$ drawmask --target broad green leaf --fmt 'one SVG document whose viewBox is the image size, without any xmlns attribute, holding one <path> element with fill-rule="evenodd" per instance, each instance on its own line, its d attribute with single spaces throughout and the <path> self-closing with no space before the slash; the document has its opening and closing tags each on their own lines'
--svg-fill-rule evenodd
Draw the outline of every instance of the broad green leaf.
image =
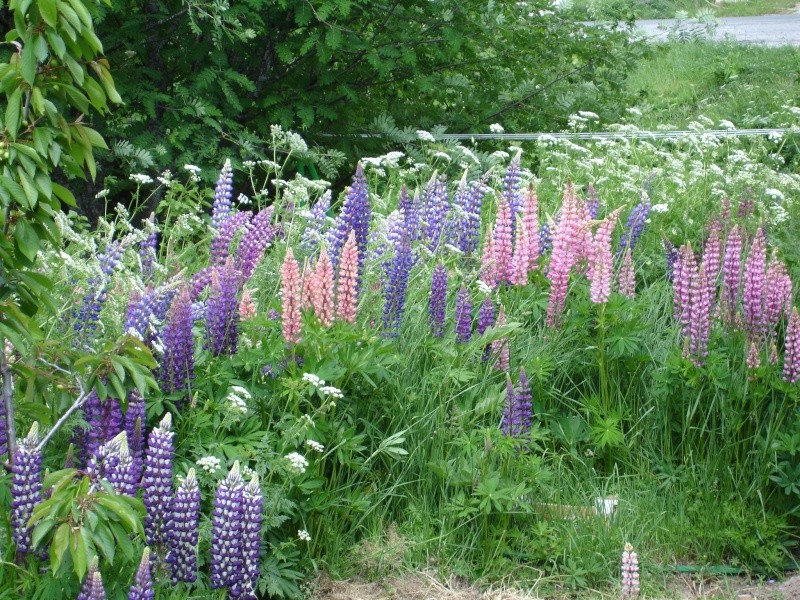
<svg viewBox="0 0 800 600">
<path fill-rule="evenodd" d="M 26 82 L 30 85 L 33 85 L 36 75 L 37 66 L 38 62 L 36 57 L 35 48 L 32 37 L 28 36 L 26 39 L 20 59 L 20 72 L 23 79 Z"/>
<path fill-rule="evenodd" d="M 83 85 L 85 78 L 85 72 L 83 67 L 68 53 L 64 58 L 64 62 L 73 78 L 73 79 L 79 86 Z"/>
<path fill-rule="evenodd" d="M 17 247 L 28 260 L 33 261 L 38 253 L 40 246 L 40 242 L 39 237 L 30 223 L 23 220 L 16 223 L 14 230 L 14 236 Z"/>
<path fill-rule="evenodd" d="M 21 185 L 7 176 L 0 176 L 0 187 L 1 187 L 8 191 L 17 203 L 26 208 L 30 208 L 27 204 L 28 200 Z"/>
<path fill-rule="evenodd" d="M 19 126 L 21 118 L 22 102 L 22 89 L 18 87 L 16 88 L 9 98 L 5 116 L 5 125 L 10 137 L 15 140 L 19 130 Z"/>
<path fill-rule="evenodd" d="M 40 13 L 45 22 L 52 27 L 56 27 L 58 14 L 56 0 L 38 0 L 37 2 Z"/>
<path fill-rule="evenodd" d="M 50 46 L 50 47 L 58 58 L 63 58 L 65 54 L 66 50 L 66 46 L 63 40 L 57 32 L 51 31 L 46 31 L 45 33 Z"/>
<path fill-rule="evenodd" d="M 58 528 L 55 534 L 49 551 L 51 560 L 51 571 L 55 574 L 63 562 L 64 555 L 69 545 L 70 537 L 70 527 L 68 523 L 62 523 Z"/>
<path fill-rule="evenodd" d="M 58 197 L 61 201 L 70 206 L 75 207 L 78 205 L 74 196 L 68 189 L 57 183 L 52 182 L 52 190 L 56 197 Z"/>
</svg>

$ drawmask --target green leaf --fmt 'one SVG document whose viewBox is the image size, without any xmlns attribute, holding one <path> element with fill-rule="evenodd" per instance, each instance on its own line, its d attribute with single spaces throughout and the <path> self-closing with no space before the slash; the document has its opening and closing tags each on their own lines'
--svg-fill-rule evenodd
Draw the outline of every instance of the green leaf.
<svg viewBox="0 0 800 600">
<path fill-rule="evenodd" d="M 45 22 L 52 27 L 56 27 L 58 14 L 56 0 L 38 0 L 37 4 L 42 17 Z"/>
<path fill-rule="evenodd" d="M 71 556 L 73 561 L 73 569 L 79 581 L 82 581 L 86 573 L 90 559 L 90 548 L 87 542 L 86 535 L 87 533 L 82 526 L 77 530 L 72 530 L 72 540 L 70 547 Z"/>
<path fill-rule="evenodd" d="M 82 86 L 84 82 L 86 74 L 83 67 L 69 54 L 64 55 L 64 61 L 74 81 L 80 86 Z"/>
<path fill-rule="evenodd" d="M 37 66 L 38 62 L 36 57 L 35 46 L 31 37 L 26 37 L 25 44 L 20 59 L 20 68 L 23 79 L 26 82 L 30 85 L 33 85 L 35 79 Z"/>
<path fill-rule="evenodd" d="M 33 227 L 29 222 L 23 220 L 16 223 L 14 234 L 16 245 L 19 250 L 28 260 L 33 261 L 38 253 L 40 246 L 40 240 Z"/>
<path fill-rule="evenodd" d="M 77 207 L 77 203 L 75 198 L 73 194 L 66 188 L 52 181 L 52 190 L 55 195 L 63 202 L 68 205 L 73 207 Z"/>
<path fill-rule="evenodd" d="M 68 523 L 62 523 L 57 530 L 55 534 L 49 551 L 50 555 L 51 570 L 55 574 L 63 562 L 64 553 L 65 553 L 69 545 L 70 535 L 70 528 Z"/>
<path fill-rule="evenodd" d="M 5 116 L 5 125 L 11 138 L 15 140 L 19 129 L 22 105 L 22 89 L 18 86 L 9 98 Z"/>
<path fill-rule="evenodd" d="M 15 181 L 9 177 L 2 175 L 4 176 L 0 176 L 0 189 L 6 190 L 13 198 L 17 203 L 26 208 L 32 208 L 28 206 L 28 199 L 22 187 Z"/>
</svg>

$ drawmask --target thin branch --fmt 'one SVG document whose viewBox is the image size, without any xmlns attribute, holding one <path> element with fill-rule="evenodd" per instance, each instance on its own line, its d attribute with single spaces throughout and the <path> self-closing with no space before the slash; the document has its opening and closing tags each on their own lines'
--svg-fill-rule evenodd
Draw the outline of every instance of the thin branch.
<svg viewBox="0 0 800 600">
<path fill-rule="evenodd" d="M 0 376 L 2 376 L 2 400 L 5 406 L 8 455 L 8 466 L 14 465 L 13 464 L 17 449 L 16 442 L 15 419 L 13 400 L 13 378 L 8 358 L 5 349 L 5 339 L 0 339 L 4 346 L 0 350 Z"/>
<path fill-rule="evenodd" d="M 87 392 L 81 380 L 77 377 L 74 377 L 79 391 L 79 395 L 73 403 L 50 429 L 46 435 L 42 439 L 35 449 L 42 452 L 46 445 L 68 420 L 71 415 L 81 408 L 90 394 L 91 390 Z M 61 367 L 55 364 L 45 361 L 41 361 L 51 368 L 62 373 L 72 376 L 73 374 Z"/>
</svg>

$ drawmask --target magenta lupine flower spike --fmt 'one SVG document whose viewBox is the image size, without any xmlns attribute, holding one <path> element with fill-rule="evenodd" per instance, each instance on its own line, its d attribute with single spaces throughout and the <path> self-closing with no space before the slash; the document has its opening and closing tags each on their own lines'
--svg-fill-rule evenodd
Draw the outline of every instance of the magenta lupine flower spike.
<svg viewBox="0 0 800 600">
<path fill-rule="evenodd" d="M 499 281 L 495 250 L 494 233 L 490 225 L 485 234 L 484 245 L 482 253 L 480 277 L 489 286 L 493 288 L 497 286 Z"/>
<path fill-rule="evenodd" d="M 238 592 L 242 591 L 242 584 L 246 577 L 244 559 L 244 536 L 245 532 L 244 509 L 244 487 L 240 473 L 239 462 L 236 460 L 227 477 L 218 485 L 212 515 L 212 529 L 210 575 L 211 589 L 229 588 L 232 597 L 238 597 Z"/>
<path fill-rule="evenodd" d="M 311 294 L 311 303 L 315 314 L 324 327 L 329 327 L 333 322 L 335 310 L 334 301 L 334 271 L 326 249 L 323 248 L 316 264 L 313 277 L 313 284 Z"/>
<path fill-rule="evenodd" d="M 295 258 L 291 247 L 289 247 L 285 256 L 281 270 L 282 330 L 284 339 L 290 344 L 295 344 L 301 342 L 301 303 L 302 283 L 300 277 L 299 266 Z"/>
<path fill-rule="evenodd" d="M 742 240 L 741 232 L 738 225 L 735 225 L 728 234 L 725 245 L 725 250 L 722 271 L 722 285 L 720 297 L 722 320 L 729 327 L 733 325 L 738 306 L 740 291 Z"/>
<path fill-rule="evenodd" d="M 141 560 L 135 576 L 134 582 L 129 591 L 129 600 L 154 600 L 155 596 L 152 579 L 150 557 L 150 550 L 147 546 L 143 552 Z"/>
<path fill-rule="evenodd" d="M 627 248 L 623 256 L 618 275 L 618 289 L 620 294 L 631 299 L 635 297 L 635 273 L 632 258 L 632 252 L 630 248 Z"/>
<path fill-rule="evenodd" d="M 531 249 L 529 241 L 530 237 L 523 219 L 518 217 L 516 231 L 514 253 L 512 263 L 511 283 L 515 285 L 526 285 L 528 282 L 528 275 L 530 264 L 530 257 L 529 253 Z"/>
<path fill-rule="evenodd" d="M 785 338 L 785 351 L 783 367 L 783 380 L 791 383 L 796 383 L 800 377 L 800 318 L 796 307 L 794 307 L 789 318 Z"/>
<path fill-rule="evenodd" d="M 170 512 L 170 519 L 166 527 L 167 531 L 168 550 L 166 561 L 170 567 L 170 574 L 173 584 L 180 582 L 195 582 L 197 577 L 197 560 L 199 533 L 200 501 L 200 493 L 194 469 L 190 469 L 185 479 L 178 487 L 171 503 Z"/>
<path fill-rule="evenodd" d="M 766 275 L 765 303 L 764 307 L 765 313 L 765 320 L 769 334 L 774 333 L 781 317 L 789 315 L 792 305 L 792 282 L 785 264 L 779 260 L 777 256 L 773 256 L 768 265 Z"/>
<path fill-rule="evenodd" d="M 680 323 L 683 337 L 688 339 L 691 310 L 692 292 L 692 282 L 696 279 L 698 270 L 696 260 L 690 245 L 685 243 L 680 249 L 675 264 L 673 277 L 674 295 L 674 318 Z"/>
<path fill-rule="evenodd" d="M 718 278 L 720 273 L 723 244 L 721 226 L 719 220 L 714 220 L 711 224 L 709 234 L 705 244 L 703 256 L 703 262 L 706 268 L 706 273 L 709 285 L 709 292 L 711 296 L 712 304 L 716 295 Z"/>
<path fill-rule="evenodd" d="M 96 556 L 92 561 L 90 565 L 80 593 L 79 593 L 76 600 L 106 600 L 106 593 L 103 586 L 102 577 L 98 569 L 98 561 Z"/>
<path fill-rule="evenodd" d="M 249 484 L 245 487 L 243 496 L 244 500 L 243 514 L 244 526 L 244 563 L 247 580 L 245 587 L 245 592 L 253 592 L 259 576 L 260 569 L 261 529 L 263 517 L 263 501 L 258 476 L 254 475 Z"/>
<path fill-rule="evenodd" d="M 638 597 L 640 590 L 639 571 L 638 558 L 631 544 L 627 543 L 622 554 L 622 564 L 621 568 L 622 582 L 622 598 L 625 599 Z"/>
<path fill-rule="evenodd" d="M 571 183 L 568 183 L 565 189 L 560 218 L 553 239 L 552 254 L 547 276 L 551 283 L 547 315 L 547 324 L 552 327 L 556 327 L 560 324 L 561 316 L 564 308 L 571 270 L 576 262 L 578 250 L 584 238 L 583 215 L 584 210 L 575 194 Z"/>
<path fill-rule="evenodd" d="M 343 247 L 340 261 L 337 285 L 337 318 L 352 324 L 356 322 L 358 275 L 358 249 L 354 232 L 352 230 Z"/>
<path fill-rule="evenodd" d="M 513 228 L 511 208 L 506 200 L 501 197 L 498 202 L 498 207 L 495 224 L 493 238 L 493 254 L 497 272 L 497 285 L 509 282 L 511 278 L 512 254 L 512 235 Z"/>
<path fill-rule="evenodd" d="M 510 354 L 508 337 L 505 337 L 495 341 L 491 344 L 492 348 L 492 354 L 495 361 L 494 366 L 498 370 L 508 373 L 510 366 Z M 504 307 L 501 305 L 499 309 L 496 321 L 496 327 L 501 327 L 507 324 L 507 320 Z"/>
<path fill-rule="evenodd" d="M 171 413 L 167 413 L 158 426 L 152 430 L 148 438 L 148 447 L 145 454 L 144 472 L 142 486 L 144 490 L 142 499 L 147 511 L 144 523 L 147 544 L 152 547 L 161 547 L 167 542 L 166 537 L 165 524 L 169 517 L 169 509 L 172 496 L 172 468 L 174 451 Z"/>
<path fill-rule="evenodd" d="M 528 270 L 529 272 L 537 269 L 540 255 L 539 239 L 538 206 L 538 197 L 535 189 L 532 184 L 529 187 L 524 200 L 522 211 L 522 221 L 527 234 L 527 254 L 529 258 Z"/>
<path fill-rule="evenodd" d="M 707 354 L 708 339 L 710 334 L 711 314 L 711 296 L 709 292 L 708 280 L 705 270 L 705 265 L 701 265 L 696 278 L 691 287 L 692 293 L 690 320 L 690 351 L 693 356 L 693 360 L 698 366 L 702 365 Z"/>
<path fill-rule="evenodd" d="M 589 252 L 589 259 L 587 276 L 590 282 L 590 297 L 592 302 L 598 304 L 607 302 L 610 297 L 613 271 L 613 258 L 611 248 L 611 236 L 621 209 L 617 209 L 603 220 L 595 233 Z"/>
<path fill-rule="evenodd" d="M 763 231 L 759 229 L 756 234 L 744 266 L 742 308 L 743 306 L 743 322 L 745 329 L 751 338 L 757 338 L 764 333 L 765 325 L 764 302 L 766 275 L 766 243 Z"/>
<path fill-rule="evenodd" d="M 42 501 L 42 452 L 36 449 L 39 443 L 38 423 L 34 423 L 26 437 L 17 440 L 17 449 L 12 463 L 11 508 L 11 522 L 13 530 L 12 536 L 15 543 L 18 555 L 24 555 L 32 550 L 31 530 L 28 526 L 28 522 L 36 505 Z"/>
</svg>

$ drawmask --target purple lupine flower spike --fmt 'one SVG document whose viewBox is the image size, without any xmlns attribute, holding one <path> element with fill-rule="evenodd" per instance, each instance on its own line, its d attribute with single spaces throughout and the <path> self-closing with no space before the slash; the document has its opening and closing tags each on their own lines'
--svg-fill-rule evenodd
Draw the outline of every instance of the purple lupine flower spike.
<svg viewBox="0 0 800 600">
<path fill-rule="evenodd" d="M 532 425 L 532 394 L 530 384 L 524 369 L 521 368 L 515 396 L 515 411 L 514 422 L 517 429 L 515 433 L 517 437 L 523 436 L 529 433 Z"/>
<path fill-rule="evenodd" d="M 111 242 L 102 253 L 97 255 L 101 274 L 90 277 L 87 282 L 88 291 L 84 294 L 80 308 L 74 314 L 75 318 L 74 329 L 77 335 L 75 341 L 76 346 L 88 345 L 89 341 L 88 336 L 97 329 L 100 313 L 107 299 L 107 292 L 113 273 L 121 258 L 122 248 L 118 242 Z"/>
<path fill-rule="evenodd" d="M 651 204 L 649 198 L 645 192 L 640 202 L 631 212 L 624 228 L 617 251 L 617 255 L 621 256 L 627 248 L 633 249 L 645 227 L 648 216 L 651 208 Z"/>
<path fill-rule="evenodd" d="M 331 209 L 331 193 L 329 189 L 318 199 L 309 212 L 308 218 L 308 222 L 301 238 L 301 246 L 312 254 L 316 251 L 320 244 L 325 239 L 326 229 L 328 222 L 327 212 Z"/>
<path fill-rule="evenodd" d="M 225 220 L 219 228 L 211 243 L 211 250 L 210 263 L 213 265 L 220 265 L 224 264 L 230 255 L 231 245 L 238 232 L 250 224 L 252 214 L 248 212 L 237 212 Z"/>
<path fill-rule="evenodd" d="M 7 430 L 6 417 L 7 415 L 5 406 L 5 402 L 0 401 L 0 456 L 8 452 L 8 445 Z"/>
<path fill-rule="evenodd" d="M 16 545 L 18 555 L 24 555 L 32 550 L 31 530 L 28 526 L 28 522 L 36 505 L 42 501 L 42 452 L 36 449 L 39 443 L 38 423 L 34 423 L 31 428 L 29 434 L 24 438 L 17 440 L 17 450 L 12 463 L 11 510 L 12 537 Z"/>
<path fill-rule="evenodd" d="M 228 219 L 230 215 L 232 203 L 233 187 L 233 174 L 230 160 L 226 159 L 215 188 L 215 195 L 212 210 L 212 226 L 217 232 Z"/>
<path fill-rule="evenodd" d="M 666 262 L 666 271 L 667 279 L 671 284 L 673 281 L 675 265 L 679 255 L 678 249 L 675 246 L 669 239 L 663 238 L 663 243 Z"/>
<path fill-rule="evenodd" d="M 442 176 L 437 179 L 431 181 L 426 188 L 423 198 L 423 218 L 425 226 L 425 235 L 428 241 L 428 247 L 434 252 L 441 243 L 448 213 L 450 208 L 449 197 L 445 177 Z"/>
<path fill-rule="evenodd" d="M 188 288 L 184 288 L 176 296 L 168 313 L 162 334 L 162 341 L 164 352 L 159 371 L 159 377 L 163 390 L 167 393 L 179 392 L 189 389 L 194 378 L 194 341 L 192 331 L 193 322 L 191 293 Z"/>
<path fill-rule="evenodd" d="M 389 336 L 396 336 L 400 328 L 406 297 L 409 276 L 413 261 L 410 242 L 406 235 L 396 247 L 395 259 L 391 265 L 386 290 L 386 302 L 383 317 L 383 326 Z"/>
<path fill-rule="evenodd" d="M 744 265 L 742 303 L 743 324 L 750 338 L 754 339 L 762 335 L 765 331 L 766 324 L 764 308 L 767 258 L 766 257 L 766 242 L 763 230 L 759 229 L 756 235 Z"/>
<path fill-rule="evenodd" d="M 253 592 L 259 576 L 260 569 L 261 531 L 263 516 L 263 501 L 258 476 L 254 475 L 250 482 L 244 489 L 244 509 L 243 513 L 244 521 L 244 554 L 245 570 L 248 581 L 244 591 L 246 597 L 255 597 Z"/>
<path fill-rule="evenodd" d="M 82 444 L 84 461 L 88 461 L 99 449 L 103 444 L 117 435 L 123 428 L 123 420 L 119 402 L 116 398 L 108 397 L 102 402 L 96 391 L 92 391 L 89 395 L 84 406 L 83 411 L 89 427 L 84 436 Z"/>
<path fill-rule="evenodd" d="M 136 482 L 136 491 L 141 488 L 141 483 L 143 467 L 144 451 L 144 432 L 146 424 L 146 412 L 145 401 L 139 392 L 135 390 L 129 393 L 127 411 L 125 415 L 125 430 L 127 434 L 128 446 L 132 460 L 131 469 L 131 479 Z"/>
<path fill-rule="evenodd" d="M 152 579 L 150 556 L 150 549 L 146 547 L 143 552 L 140 564 L 137 570 L 133 584 L 130 589 L 129 594 L 129 600 L 154 600 L 155 596 Z"/>
<path fill-rule="evenodd" d="M 97 490 L 101 488 L 101 483 L 105 481 L 110 484 L 112 478 L 119 481 L 121 472 L 119 468 L 119 451 L 123 433 L 121 433 L 100 446 L 97 452 L 90 457 L 86 467 L 86 473 L 92 482 L 92 490 Z"/>
<path fill-rule="evenodd" d="M 539 230 L 539 250 L 540 256 L 546 255 L 552 248 L 552 234 L 548 223 L 542 223 Z"/>
<path fill-rule="evenodd" d="M 477 328 L 477 333 L 482 336 L 490 327 L 494 326 L 495 320 L 495 308 L 491 297 L 487 296 L 482 303 L 478 313 Z M 482 359 L 484 361 L 488 360 L 491 352 L 491 344 L 487 344 L 484 349 Z"/>
<path fill-rule="evenodd" d="M 206 346 L 214 356 L 235 354 L 237 347 L 239 314 L 238 309 L 239 305 L 238 294 L 241 283 L 240 274 L 228 263 L 214 269 L 210 292 L 206 304 Z"/>
<path fill-rule="evenodd" d="M 600 201 L 598 193 L 592 184 L 587 185 L 587 197 L 585 203 L 586 210 L 589 218 L 593 220 L 597 219 L 599 213 Z"/>
<path fill-rule="evenodd" d="M 77 600 L 106 600 L 106 593 L 103 586 L 102 577 L 98 569 L 97 558 L 96 556 L 90 564 L 81 592 L 77 595 Z"/>
<path fill-rule="evenodd" d="M 124 494 L 132 497 L 135 496 L 138 488 L 138 483 L 133 472 L 133 460 L 129 450 L 127 434 L 124 430 L 113 440 L 116 444 L 115 453 L 115 459 L 112 466 L 106 470 L 106 476 L 109 482 L 118 494 Z"/>
<path fill-rule="evenodd" d="M 237 266 L 244 280 L 249 280 L 259 263 L 266 249 L 277 235 L 278 231 L 270 222 L 275 208 L 271 206 L 258 212 L 246 227 L 246 231 L 239 245 L 237 256 Z"/>
<path fill-rule="evenodd" d="M 464 343 L 470 340 L 472 325 L 472 306 L 468 291 L 463 285 L 457 296 L 456 302 L 455 319 L 456 340 L 460 343 Z"/>
<path fill-rule="evenodd" d="M 511 212 L 510 220 L 512 232 L 515 230 L 517 217 L 520 211 L 522 205 L 523 197 L 520 191 L 520 175 L 521 151 L 518 151 L 514 158 L 510 162 L 505 174 L 503 182 L 503 197 L 508 204 Z"/>
<path fill-rule="evenodd" d="M 154 266 L 157 258 L 158 250 L 158 234 L 155 225 L 155 215 L 153 213 L 145 222 L 145 228 L 147 235 L 144 240 L 140 243 L 139 252 L 143 281 L 148 282 L 152 281 L 154 274 Z"/>
<path fill-rule="evenodd" d="M 200 493 L 194 469 L 190 469 L 184 481 L 180 484 L 172 501 L 170 513 L 170 520 L 167 527 L 167 537 L 169 548 L 166 560 L 170 567 L 171 579 L 174 584 L 181 582 L 195 582 L 197 577 L 197 560 L 199 533 L 200 499 Z"/>
<path fill-rule="evenodd" d="M 442 337 L 444 332 L 445 312 L 445 306 L 447 290 L 447 271 L 445 267 L 442 263 L 438 263 L 435 268 L 433 274 L 431 289 L 429 309 L 429 318 L 432 331 L 434 337 Z"/>
<path fill-rule="evenodd" d="M 240 473 L 239 462 L 236 460 L 227 477 L 218 485 L 212 516 L 212 530 L 210 572 L 211 590 L 227 587 L 233 596 L 238 596 L 245 575 L 244 554 L 244 536 L 245 532 L 244 511 L 244 487 Z"/>
<path fill-rule="evenodd" d="M 337 271 L 342 249 L 352 229 L 355 233 L 355 239 L 358 250 L 359 282 L 363 273 L 363 261 L 366 254 L 371 216 L 368 188 L 361 163 L 358 163 L 352 186 L 348 193 L 334 229 L 329 237 L 330 257 L 335 270 Z"/>
<path fill-rule="evenodd" d="M 420 206 L 411 199 L 408 193 L 407 187 L 403 184 L 398 201 L 398 208 L 402 215 L 404 220 L 404 224 L 406 232 L 411 241 L 419 239 Z"/>
<path fill-rule="evenodd" d="M 144 524 L 147 544 L 152 547 L 160 547 L 166 543 L 165 524 L 169 516 L 169 507 L 172 496 L 172 470 L 174 451 L 171 413 L 167 413 L 158 426 L 152 430 L 148 438 L 148 445 L 145 455 L 144 471 L 142 485 L 144 491 L 143 500 L 147 513 Z"/>
</svg>

